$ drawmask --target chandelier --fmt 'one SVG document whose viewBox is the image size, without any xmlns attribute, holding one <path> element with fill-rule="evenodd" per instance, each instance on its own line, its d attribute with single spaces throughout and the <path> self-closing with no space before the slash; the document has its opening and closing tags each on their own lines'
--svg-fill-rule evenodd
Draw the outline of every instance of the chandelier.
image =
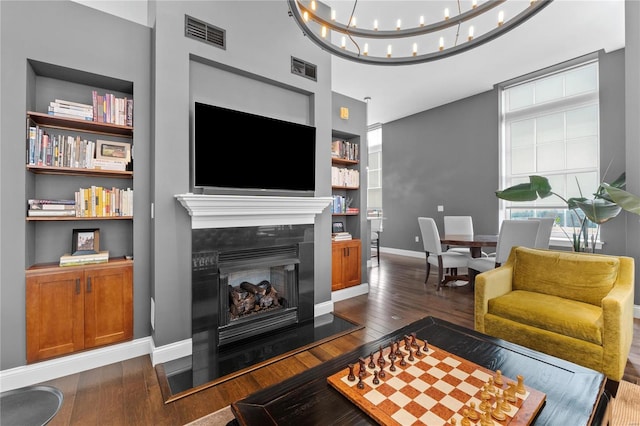
<svg viewBox="0 0 640 426">
<path fill-rule="evenodd" d="M 386 28 L 377 24 L 385 18 L 392 19 L 388 15 L 371 21 L 362 26 L 362 18 L 355 22 L 360 11 L 357 6 L 364 8 L 371 4 L 384 2 L 354 2 L 351 11 L 338 19 L 336 11 L 327 4 L 313 0 L 288 0 L 291 15 L 307 37 L 322 48 L 339 57 L 358 62 L 379 65 L 404 65 L 427 62 L 448 57 L 468 50 L 488 42 L 515 28 L 526 21 L 549 4 L 553 0 L 489 0 L 480 3 L 476 0 L 450 0 L 451 7 L 446 7 L 439 13 L 437 21 L 433 22 L 433 13 L 416 16 L 409 27 L 404 28 L 401 19 L 395 19 L 391 25 L 387 22 Z M 447 2 L 415 1 L 415 5 L 432 3 L 444 4 Z M 509 18 L 505 13 L 505 7 L 509 8 Z M 466 36 L 460 36 L 460 31 L 464 32 Z M 394 1 L 385 2 L 394 5 Z"/>
</svg>

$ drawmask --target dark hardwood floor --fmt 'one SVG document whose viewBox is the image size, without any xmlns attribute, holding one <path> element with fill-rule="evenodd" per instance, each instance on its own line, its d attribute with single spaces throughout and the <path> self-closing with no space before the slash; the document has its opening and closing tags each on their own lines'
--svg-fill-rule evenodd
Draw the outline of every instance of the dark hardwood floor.
<svg viewBox="0 0 640 426">
<path fill-rule="evenodd" d="M 257 390 L 279 382 L 307 369 L 429 315 L 473 329 L 473 296 L 469 287 L 445 288 L 436 294 L 435 287 L 437 271 L 432 270 L 428 283 L 424 284 L 424 260 L 382 253 L 380 265 L 369 269 L 370 293 L 336 303 L 335 312 L 357 323 L 366 324 L 365 328 L 295 355 L 167 404 L 163 400 L 158 379 L 147 355 L 46 382 L 59 388 L 64 394 L 64 401 L 60 411 L 49 425 L 182 425 L 215 411 Z M 625 373 L 625 380 L 640 384 L 640 320 L 635 318 L 633 343 Z"/>
</svg>

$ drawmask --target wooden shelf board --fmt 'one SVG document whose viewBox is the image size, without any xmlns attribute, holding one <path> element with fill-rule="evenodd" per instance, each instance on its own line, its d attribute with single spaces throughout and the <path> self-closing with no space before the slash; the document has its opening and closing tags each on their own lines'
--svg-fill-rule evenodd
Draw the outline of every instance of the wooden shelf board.
<svg viewBox="0 0 640 426">
<path fill-rule="evenodd" d="M 37 124 L 43 126 L 72 130 L 114 135 L 118 136 L 129 137 L 133 137 L 133 127 L 78 119 L 64 117 L 60 117 L 43 113 L 30 111 L 26 114 Z"/>
<path fill-rule="evenodd" d="M 116 216 L 94 217 L 87 217 L 65 216 L 29 216 L 25 218 L 28 221 L 77 221 L 116 220 L 130 220 L 134 218 L 131 216 Z"/>
<path fill-rule="evenodd" d="M 103 169 L 87 169 L 67 167 L 44 166 L 32 165 L 26 165 L 27 170 L 33 173 L 40 174 L 49 174 L 73 176 L 87 176 L 119 178 L 129 179 L 133 177 L 133 171 L 101 170 Z"/>
</svg>

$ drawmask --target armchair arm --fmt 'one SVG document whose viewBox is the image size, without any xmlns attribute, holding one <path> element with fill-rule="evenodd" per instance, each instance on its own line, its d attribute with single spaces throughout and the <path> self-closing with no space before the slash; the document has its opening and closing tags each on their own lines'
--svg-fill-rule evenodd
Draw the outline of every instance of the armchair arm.
<svg viewBox="0 0 640 426">
<path fill-rule="evenodd" d="M 602 299 L 603 321 L 603 363 L 606 375 L 619 381 L 623 375 L 632 342 L 633 332 L 634 275 L 634 258 L 621 257 L 617 280 L 609 294 Z"/>
<path fill-rule="evenodd" d="M 512 282 L 514 262 L 508 262 L 497 268 L 478 274 L 475 278 L 475 300 L 474 304 L 475 314 L 475 329 L 480 332 L 484 332 L 484 317 L 488 310 L 488 302 L 489 300 L 508 293 L 512 291 Z"/>
</svg>

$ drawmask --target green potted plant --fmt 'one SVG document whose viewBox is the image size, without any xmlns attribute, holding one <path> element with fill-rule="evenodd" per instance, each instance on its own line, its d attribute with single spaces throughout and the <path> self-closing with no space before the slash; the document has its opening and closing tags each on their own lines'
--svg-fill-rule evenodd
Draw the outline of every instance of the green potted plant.
<svg viewBox="0 0 640 426">
<path fill-rule="evenodd" d="M 594 249 L 598 234 L 600 225 L 617 216 L 623 210 L 640 215 L 640 197 L 625 191 L 626 179 L 625 172 L 610 184 L 602 182 L 593 194 L 593 198 L 589 199 L 582 196 L 566 199 L 553 191 L 546 177 L 534 175 L 529 176 L 529 183 L 522 183 L 496 192 L 496 197 L 509 201 L 532 201 L 554 195 L 566 203 L 576 222 L 578 231 L 574 225 L 573 235 L 569 236 L 574 251 L 585 251 L 588 247 L 587 226 L 588 228 L 588 220 L 596 224 L 596 233 L 592 237 L 592 250 Z M 584 215 L 578 214 L 579 209 Z"/>
</svg>

